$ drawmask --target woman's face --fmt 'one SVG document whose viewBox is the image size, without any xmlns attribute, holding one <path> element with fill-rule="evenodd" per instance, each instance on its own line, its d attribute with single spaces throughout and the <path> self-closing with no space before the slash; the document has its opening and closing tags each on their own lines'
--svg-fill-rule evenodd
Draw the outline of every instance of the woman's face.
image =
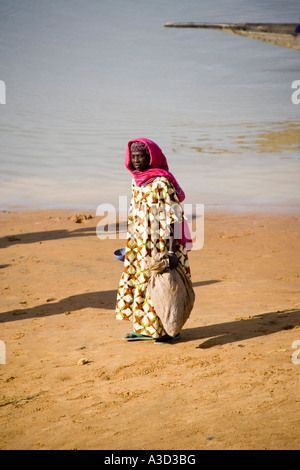
<svg viewBox="0 0 300 470">
<path fill-rule="evenodd" d="M 142 171 L 140 172 L 144 171 L 149 168 L 150 160 L 149 155 L 143 152 L 139 151 L 132 151 L 131 154 L 131 163 L 135 170 Z"/>
</svg>

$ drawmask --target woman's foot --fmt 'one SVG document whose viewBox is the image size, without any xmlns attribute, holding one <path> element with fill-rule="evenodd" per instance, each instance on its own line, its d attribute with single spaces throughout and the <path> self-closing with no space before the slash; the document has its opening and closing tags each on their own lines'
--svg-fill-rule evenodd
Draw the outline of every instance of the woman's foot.
<svg viewBox="0 0 300 470">
<path fill-rule="evenodd" d="M 132 332 L 127 334 L 121 339 L 123 339 L 129 341 L 135 341 L 148 340 L 152 340 L 155 339 L 151 337 L 146 335 L 139 334 Z"/>
<path fill-rule="evenodd" d="M 165 344 L 178 340 L 180 338 L 180 334 L 175 335 L 177 336 L 172 336 L 166 335 L 162 337 L 156 339 L 154 344 Z"/>
</svg>

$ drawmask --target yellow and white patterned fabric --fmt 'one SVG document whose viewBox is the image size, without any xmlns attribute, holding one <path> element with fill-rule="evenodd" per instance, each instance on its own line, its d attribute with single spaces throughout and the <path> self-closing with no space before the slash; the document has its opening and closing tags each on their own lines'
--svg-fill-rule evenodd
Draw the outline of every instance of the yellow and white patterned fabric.
<svg viewBox="0 0 300 470">
<path fill-rule="evenodd" d="M 157 338 L 166 334 L 152 304 L 148 290 L 149 274 L 146 268 L 145 261 L 147 257 L 154 257 L 157 253 L 168 252 L 169 248 L 169 228 L 171 224 L 183 221 L 183 211 L 172 183 L 166 177 L 157 177 L 154 181 L 144 186 L 136 186 L 134 178 L 132 184 L 132 199 L 129 213 L 124 268 L 120 281 L 117 295 L 116 316 L 117 320 L 133 320 L 133 332 Z M 176 245 L 176 255 L 185 270 L 186 274 L 190 277 L 190 270 L 186 247 L 177 240 Z"/>
</svg>

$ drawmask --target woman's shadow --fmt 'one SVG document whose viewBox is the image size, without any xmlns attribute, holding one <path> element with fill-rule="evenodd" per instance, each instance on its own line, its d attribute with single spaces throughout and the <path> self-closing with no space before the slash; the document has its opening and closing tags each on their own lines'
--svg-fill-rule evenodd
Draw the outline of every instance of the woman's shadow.
<svg viewBox="0 0 300 470">
<path fill-rule="evenodd" d="M 202 349 L 208 349 L 217 346 L 243 341 L 251 338 L 264 336 L 279 332 L 279 331 L 292 329 L 300 326 L 300 309 L 288 310 L 264 313 L 245 319 L 239 319 L 234 321 L 193 328 L 188 328 L 183 330 L 182 341 L 187 341 L 204 340 L 196 347 Z"/>
<path fill-rule="evenodd" d="M 10 311 L 0 313 L 0 322 L 9 322 L 25 318 L 26 319 L 60 314 L 77 311 L 85 308 L 106 309 L 114 309 L 115 307 L 117 292 L 116 290 L 111 290 L 107 291 L 90 292 L 71 296 L 57 301 L 53 298 L 49 298 L 45 304 L 39 305 L 34 307 L 17 309 Z"/>
</svg>

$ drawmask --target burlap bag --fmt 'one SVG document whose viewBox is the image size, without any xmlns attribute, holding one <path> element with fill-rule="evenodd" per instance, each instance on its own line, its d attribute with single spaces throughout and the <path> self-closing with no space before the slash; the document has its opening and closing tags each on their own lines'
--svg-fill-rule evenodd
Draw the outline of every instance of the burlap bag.
<svg viewBox="0 0 300 470">
<path fill-rule="evenodd" d="M 189 317 L 193 307 L 195 299 L 195 294 L 190 280 L 188 279 L 184 270 L 180 263 L 176 268 L 171 270 L 169 266 L 168 254 L 157 254 L 156 257 L 148 259 L 146 264 L 150 274 L 150 278 L 148 288 L 151 299 L 155 310 L 160 319 L 167 334 L 171 336 L 175 336 L 179 333 Z"/>
</svg>

